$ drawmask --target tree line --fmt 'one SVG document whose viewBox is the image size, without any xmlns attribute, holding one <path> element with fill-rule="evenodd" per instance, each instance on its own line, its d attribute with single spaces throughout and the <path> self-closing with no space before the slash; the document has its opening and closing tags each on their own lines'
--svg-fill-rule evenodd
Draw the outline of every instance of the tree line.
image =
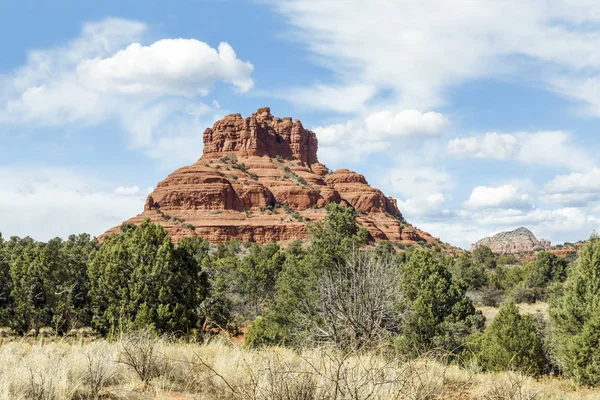
<svg viewBox="0 0 600 400">
<path fill-rule="evenodd" d="M 563 373 L 591 386 L 600 384 L 600 239 L 592 236 L 573 263 L 544 251 L 532 262 L 524 265 L 509 257 L 497 257 L 487 247 L 457 256 L 444 254 L 440 249 L 414 248 L 398 253 L 391 243 L 383 242 L 366 250 L 369 238 L 368 232 L 357 225 L 354 209 L 331 203 L 324 220 L 310 225 L 310 240 L 307 246 L 296 241 L 283 249 L 274 242 L 262 246 L 235 241 L 214 246 L 199 237 L 183 238 L 176 246 L 163 228 L 146 220 L 139 225 L 122 225 L 120 233 L 105 237 L 102 244 L 87 234 L 42 242 L 27 238 L 0 239 L 0 324 L 21 334 L 47 326 L 62 334 L 87 325 L 107 337 L 141 328 L 183 337 L 201 337 L 226 330 L 233 333 L 249 325 L 245 343 L 251 347 L 276 345 L 296 348 L 329 344 L 350 351 L 376 350 L 402 357 L 413 357 L 429 351 L 443 351 L 451 362 L 476 364 L 487 371 L 518 370 L 533 374 Z M 550 301 L 550 320 L 519 313 L 515 301 Z M 486 327 L 484 315 L 475 309 L 474 302 L 503 303 L 495 320 Z"/>
</svg>

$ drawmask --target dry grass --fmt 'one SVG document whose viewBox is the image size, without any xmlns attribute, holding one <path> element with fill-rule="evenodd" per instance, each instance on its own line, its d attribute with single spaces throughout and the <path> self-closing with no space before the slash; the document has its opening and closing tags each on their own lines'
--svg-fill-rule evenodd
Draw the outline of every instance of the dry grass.
<svg viewBox="0 0 600 400">
<path fill-rule="evenodd" d="M 544 302 L 537 302 L 532 304 L 523 303 L 517 304 L 517 305 L 521 314 L 542 315 L 543 319 L 548 319 L 548 314 L 549 304 Z M 494 319 L 498 313 L 499 309 L 498 307 L 493 307 L 480 305 L 475 308 L 482 312 L 486 320 L 486 325 L 489 325 Z"/>
<path fill-rule="evenodd" d="M 251 400 L 340 399 L 398 399 L 417 400 L 450 399 L 507 400 L 544 399 L 600 399 L 600 390 L 579 389 L 570 381 L 553 378 L 534 379 L 513 373 L 485 374 L 447 365 L 426 357 L 412 361 L 389 360 L 372 353 L 359 354 L 343 353 L 327 348 L 311 349 L 301 352 L 280 348 L 271 348 L 255 351 L 242 349 L 223 339 L 207 344 L 171 343 L 155 339 L 151 344 L 143 337 L 139 340 L 124 339 L 116 342 L 99 341 L 74 344 L 59 340 L 44 343 L 21 340 L 11 341 L 0 346 L 0 399 L 186 399 L 246 399 Z"/>
</svg>

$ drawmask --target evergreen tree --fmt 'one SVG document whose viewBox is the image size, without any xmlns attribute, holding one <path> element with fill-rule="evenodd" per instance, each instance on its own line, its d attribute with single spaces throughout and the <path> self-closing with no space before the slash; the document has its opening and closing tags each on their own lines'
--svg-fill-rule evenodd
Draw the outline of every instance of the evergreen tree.
<svg viewBox="0 0 600 400">
<path fill-rule="evenodd" d="M 495 269 L 497 265 L 496 256 L 488 246 L 478 246 L 472 253 L 473 261 L 475 265 L 482 266 L 487 269 L 491 270 Z"/>
<path fill-rule="evenodd" d="M 552 335 L 558 361 L 566 374 L 575 378 L 581 383 L 592 385 L 600 385 L 600 238 L 592 236 L 586 245 L 582 248 L 579 258 L 571 268 L 563 288 L 563 295 L 552 302 L 550 312 Z"/>
<path fill-rule="evenodd" d="M 512 301 L 501 307 L 497 315 L 490 326 L 486 329 L 481 341 L 481 361 L 483 366 L 491 371 L 519 370 L 528 374 L 538 375 L 547 368 L 548 362 L 544 349 L 544 345 L 541 335 L 537 328 L 533 317 L 529 315 L 521 315 L 517 307 Z"/>
<path fill-rule="evenodd" d="M 10 272 L 8 253 L 9 252 L 0 232 L 0 327 L 6 327 L 11 326 L 14 319 L 14 312 L 13 308 L 14 306 L 11 295 L 12 283 Z"/>
<path fill-rule="evenodd" d="M 478 290 L 485 286 L 488 282 L 488 274 L 486 268 L 481 264 L 473 263 L 471 259 L 466 254 L 462 254 L 450 264 L 450 270 L 455 279 L 463 282 L 469 290 Z"/>
<path fill-rule="evenodd" d="M 543 297 L 545 290 L 551 283 L 558 282 L 563 282 L 567 276 L 567 263 L 565 259 L 549 252 L 543 251 L 538 254 L 535 261 L 531 264 L 528 277 L 527 278 L 527 285 L 536 291 L 537 297 Z"/>
<path fill-rule="evenodd" d="M 408 353 L 416 354 L 436 348 L 458 353 L 464 345 L 468 336 L 483 326 L 483 317 L 480 312 L 476 312 L 472 303 L 465 295 L 466 289 L 462 284 L 454 280 L 451 274 L 445 266 L 443 256 L 424 249 L 418 249 L 412 253 L 407 262 L 401 264 L 401 287 L 403 298 L 402 306 L 406 311 L 401 327 L 400 345 Z"/>
<path fill-rule="evenodd" d="M 111 235 L 105 238 L 105 242 L 91 258 L 88 269 L 90 280 L 90 296 L 92 307 L 94 327 L 104 334 L 123 330 L 150 327 L 160 333 L 164 332 L 185 333 L 196 327 L 196 309 L 198 300 L 197 279 L 200 268 L 190 253 L 174 248 L 169 236 L 162 227 L 146 220 L 138 226 L 124 225 L 120 235 Z"/>
</svg>

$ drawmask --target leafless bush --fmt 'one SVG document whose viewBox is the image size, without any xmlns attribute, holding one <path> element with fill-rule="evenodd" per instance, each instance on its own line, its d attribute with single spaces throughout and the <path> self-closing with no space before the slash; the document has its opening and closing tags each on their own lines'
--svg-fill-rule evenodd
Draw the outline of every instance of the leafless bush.
<svg viewBox="0 0 600 400">
<path fill-rule="evenodd" d="M 152 379 L 160 376 L 163 364 L 160 356 L 157 351 L 159 342 L 158 338 L 148 330 L 141 330 L 130 333 L 121 339 L 121 350 L 118 361 L 132 369 L 142 382 L 148 385 Z"/>
<path fill-rule="evenodd" d="M 112 353 L 106 351 L 106 349 L 99 347 L 89 349 L 84 349 L 82 353 L 83 362 L 82 367 L 83 382 L 89 389 L 89 395 L 95 398 L 99 395 L 100 391 L 115 381 L 117 373 Z"/>
<path fill-rule="evenodd" d="M 31 370 L 29 370 L 29 378 L 26 386 L 23 391 L 25 398 L 32 400 L 53 400 L 58 398 L 55 393 L 54 386 L 52 379 L 48 379 L 44 374 L 39 373 L 35 373 Z"/>
<path fill-rule="evenodd" d="M 526 384 L 529 378 L 525 375 L 514 373 L 509 373 L 506 378 L 493 382 L 489 390 L 482 396 L 482 400 L 536 400 L 541 398 L 540 393 L 526 388 Z"/>
<path fill-rule="evenodd" d="M 323 271 L 319 284 L 320 297 L 317 305 L 315 329 L 316 340 L 333 342 L 344 348 L 361 349 L 372 347 L 382 342 L 390 332 L 397 329 L 402 313 L 398 306 L 401 300 L 400 277 L 398 270 L 391 257 L 384 258 L 372 252 L 353 251 L 345 261 Z"/>
</svg>

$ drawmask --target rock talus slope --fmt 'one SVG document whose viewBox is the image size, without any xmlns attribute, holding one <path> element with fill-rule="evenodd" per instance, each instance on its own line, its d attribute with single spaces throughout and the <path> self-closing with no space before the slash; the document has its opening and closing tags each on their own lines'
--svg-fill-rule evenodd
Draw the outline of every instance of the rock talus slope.
<svg viewBox="0 0 600 400">
<path fill-rule="evenodd" d="M 346 169 L 331 171 L 317 160 L 318 143 L 315 133 L 304 128 L 300 121 L 289 118 L 278 118 L 271 115 L 269 108 L 261 108 L 247 119 L 238 114 L 229 115 L 218 121 L 204 132 L 204 149 L 202 157 L 194 164 L 180 168 L 161 181 L 148 197 L 142 213 L 126 222 L 138 223 L 147 218 L 164 226 L 176 242 L 182 237 L 199 235 L 214 243 L 219 243 L 234 239 L 261 243 L 273 241 L 282 242 L 308 238 L 308 222 L 322 220 L 326 214 L 324 207 L 330 202 L 346 204 L 358 210 L 358 223 L 368 229 L 373 240 L 386 240 L 408 244 L 440 243 L 437 239 L 405 222 L 395 200 L 369 185 L 364 176 Z M 106 233 L 120 231 L 117 226 Z"/>
<path fill-rule="evenodd" d="M 484 245 L 490 248 L 494 253 L 503 254 L 510 254 L 548 249 L 551 245 L 550 241 L 543 239 L 538 240 L 532 232 L 526 228 L 521 227 L 512 231 L 499 233 L 493 236 L 484 238 L 472 245 L 471 250 L 472 251 L 479 247 Z"/>
</svg>

